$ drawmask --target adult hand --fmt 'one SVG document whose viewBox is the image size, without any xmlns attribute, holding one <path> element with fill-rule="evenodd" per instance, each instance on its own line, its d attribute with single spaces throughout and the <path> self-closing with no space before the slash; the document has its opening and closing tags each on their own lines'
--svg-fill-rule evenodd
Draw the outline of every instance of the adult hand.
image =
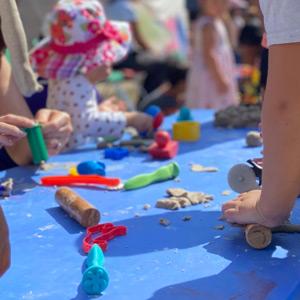
<svg viewBox="0 0 300 300">
<path fill-rule="evenodd" d="M 5 271 L 9 268 L 10 264 L 10 249 L 9 236 L 7 224 L 1 207 L 0 208 L 0 257 L 0 277 L 3 275 Z"/>
<path fill-rule="evenodd" d="M 46 144 L 48 149 L 49 155 L 55 155 L 61 152 L 67 143 L 73 130 L 73 128 L 70 117 L 67 113 L 55 110 L 47 109 L 42 109 L 37 112 L 35 117 L 37 121 L 41 124 Z"/>
<path fill-rule="evenodd" d="M 21 128 L 29 128 L 33 127 L 35 123 L 34 121 L 24 117 L 9 114 L 4 116 L 0 117 L 0 148 L 3 146 L 8 146 L 6 147 L 12 146 L 19 140 L 25 137 L 26 133 L 21 130 Z"/>
</svg>

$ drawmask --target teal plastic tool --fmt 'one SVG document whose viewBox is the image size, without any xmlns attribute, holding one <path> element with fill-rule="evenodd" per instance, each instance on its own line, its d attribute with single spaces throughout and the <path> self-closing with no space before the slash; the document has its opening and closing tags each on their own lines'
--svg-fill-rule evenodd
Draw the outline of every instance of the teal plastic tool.
<svg viewBox="0 0 300 300">
<path fill-rule="evenodd" d="M 189 108 L 184 106 L 184 107 L 181 108 L 177 119 L 178 122 L 187 121 L 193 121 L 193 117 L 191 112 Z"/>
<path fill-rule="evenodd" d="M 99 295 L 108 287 L 109 281 L 109 277 L 107 271 L 103 268 L 104 262 L 104 257 L 103 252 L 100 247 L 96 244 L 94 244 L 90 251 L 86 260 L 86 264 L 87 268 L 84 273 L 81 284 L 84 291 L 89 295 Z"/>
<path fill-rule="evenodd" d="M 33 163 L 37 165 L 41 164 L 44 160 L 44 162 L 48 160 L 48 158 L 49 158 L 47 149 L 43 135 L 41 127 L 42 126 L 38 124 L 33 127 L 24 129 L 24 131 L 27 133 L 27 137 L 30 148 L 32 153 L 33 159 Z"/>
<path fill-rule="evenodd" d="M 142 174 L 132 178 L 125 182 L 124 188 L 127 190 L 139 189 L 140 188 L 145 187 L 153 183 L 169 180 L 176 178 L 179 174 L 180 171 L 179 166 L 176 162 L 174 162 L 160 168 L 154 172 L 146 174 Z"/>
</svg>

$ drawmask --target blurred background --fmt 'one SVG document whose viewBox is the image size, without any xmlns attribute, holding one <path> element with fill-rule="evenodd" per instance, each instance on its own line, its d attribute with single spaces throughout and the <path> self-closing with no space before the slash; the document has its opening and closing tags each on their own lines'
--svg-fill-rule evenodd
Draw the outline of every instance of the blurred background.
<svg viewBox="0 0 300 300">
<path fill-rule="evenodd" d="M 101 0 L 107 15 L 107 19 L 126 21 L 131 24 L 134 40 L 131 51 L 126 59 L 114 67 L 113 72 L 106 81 L 99 84 L 99 89 L 105 98 L 113 95 L 125 101 L 129 110 L 137 108 L 142 110 L 152 103 L 160 106 L 166 115 L 174 113 L 183 105 L 188 104 L 187 91 L 190 81 L 201 80 L 201 74 L 205 73 L 205 67 L 199 63 L 196 56 L 202 55 L 201 49 L 205 46 L 200 38 L 201 32 L 200 25 L 204 17 L 215 9 L 211 4 L 215 1 L 215 5 L 226 2 L 226 7 L 222 12 L 222 16 L 218 15 L 218 19 L 226 29 L 226 33 L 220 31 L 220 38 L 226 37 L 226 42 L 216 39 L 215 43 L 225 43 L 215 48 L 216 55 L 226 46 L 231 52 L 234 59 L 234 74 L 238 89 L 238 103 L 244 105 L 255 105 L 261 101 L 261 96 L 266 82 L 267 66 L 267 49 L 262 48 L 263 29 L 258 2 L 257 0 L 117 0 Z M 30 47 L 34 46 L 40 39 L 47 35 L 45 20 L 56 0 L 17 0 Z M 218 102 L 212 104 L 205 108 L 219 108 Z M 225 79 L 228 74 L 223 74 Z M 191 75 L 192 71 L 197 73 Z"/>
</svg>

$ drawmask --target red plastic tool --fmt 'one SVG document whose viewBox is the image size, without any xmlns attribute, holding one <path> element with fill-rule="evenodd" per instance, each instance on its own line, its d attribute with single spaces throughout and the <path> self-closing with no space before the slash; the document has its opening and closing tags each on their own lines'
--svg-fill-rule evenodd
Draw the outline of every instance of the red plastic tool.
<svg viewBox="0 0 300 300">
<path fill-rule="evenodd" d="M 172 158 L 176 156 L 178 151 L 178 142 L 172 140 L 169 133 L 165 131 L 158 131 L 155 135 L 155 141 L 149 148 L 149 153 L 153 158 L 160 159 L 168 159 Z"/>
<path fill-rule="evenodd" d="M 108 242 L 116 237 L 121 236 L 123 236 L 127 234 L 127 227 L 125 226 L 115 226 L 115 225 L 111 223 L 107 223 L 105 224 L 101 224 L 87 228 L 87 232 L 82 244 L 83 250 L 87 254 L 91 248 L 94 244 L 96 244 L 101 247 L 102 251 L 106 251 L 108 246 Z"/>
<path fill-rule="evenodd" d="M 120 179 L 116 178 L 109 178 L 96 175 L 80 175 L 78 176 L 50 176 L 42 177 L 41 180 L 41 184 L 45 186 L 64 186 L 68 185 L 85 184 L 91 184 L 102 185 L 106 186 L 113 187 L 120 185 L 121 181 Z"/>
<path fill-rule="evenodd" d="M 164 120 L 164 116 L 162 112 L 159 113 L 154 117 L 153 122 L 153 129 L 155 130 L 159 128 L 163 122 Z"/>
</svg>

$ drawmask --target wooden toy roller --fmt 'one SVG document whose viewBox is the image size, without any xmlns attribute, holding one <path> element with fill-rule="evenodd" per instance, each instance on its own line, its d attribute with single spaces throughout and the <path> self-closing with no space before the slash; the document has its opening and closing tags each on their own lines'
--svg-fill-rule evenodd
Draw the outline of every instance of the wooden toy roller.
<svg viewBox="0 0 300 300">
<path fill-rule="evenodd" d="M 251 224 L 246 226 L 245 231 L 245 237 L 247 242 L 252 248 L 259 249 L 263 249 L 267 247 L 271 244 L 272 240 L 272 233 L 300 233 L 300 225 L 290 224 L 285 224 L 271 229 L 261 225 L 255 224 Z"/>
<path fill-rule="evenodd" d="M 93 206 L 73 191 L 73 190 L 63 187 L 58 189 L 55 195 L 56 200 L 61 207 L 73 218 L 84 227 L 88 227 L 93 226 L 98 224 L 100 220 L 100 214 L 98 210 Z"/>
</svg>

